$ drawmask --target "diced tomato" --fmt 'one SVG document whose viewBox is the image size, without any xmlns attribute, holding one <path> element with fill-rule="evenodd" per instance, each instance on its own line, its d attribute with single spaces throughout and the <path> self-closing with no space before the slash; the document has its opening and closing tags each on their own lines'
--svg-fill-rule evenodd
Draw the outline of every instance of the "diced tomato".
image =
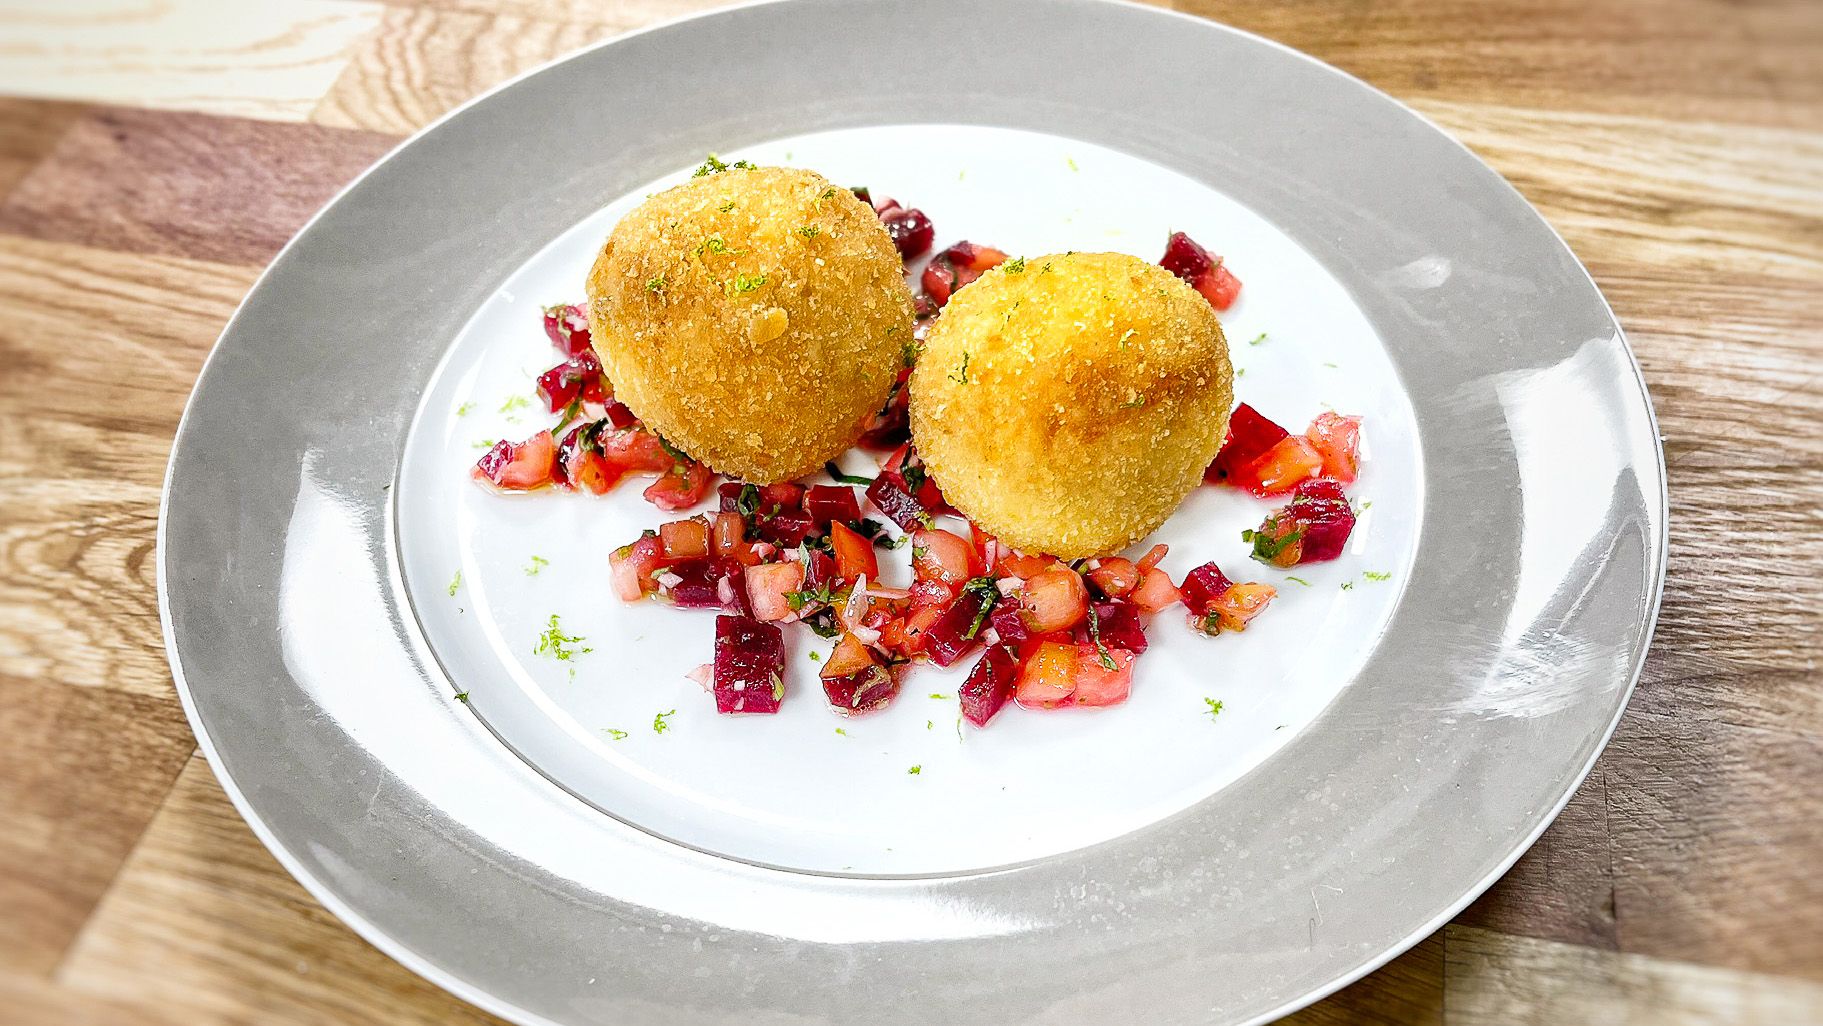
<svg viewBox="0 0 1823 1026">
<path fill-rule="evenodd" d="M 638 419 L 627 406 L 617 401 L 606 404 L 605 417 L 616 430 L 623 429 L 633 426 L 638 423 Z"/>
<path fill-rule="evenodd" d="M 788 597 L 789 593 L 801 590 L 803 581 L 803 568 L 801 564 L 787 561 L 749 566 L 745 572 L 748 597 L 755 619 L 768 622 L 783 620 L 793 612 Z"/>
<path fill-rule="evenodd" d="M 1037 645 L 1035 649 L 1025 660 L 1015 687 L 1016 701 L 1024 707 L 1053 708 L 1068 702 L 1076 689 L 1078 678 L 1078 646 L 1073 642 L 1046 641 Z"/>
<path fill-rule="evenodd" d="M 819 485 L 810 486 L 803 498 L 803 509 L 813 523 L 820 525 L 838 522 L 848 522 L 860 519 L 860 508 L 853 488 L 845 485 Z"/>
<path fill-rule="evenodd" d="M 1155 613 L 1181 600 L 1182 595 L 1164 570 L 1155 567 L 1146 571 L 1139 584 L 1129 595 L 1130 601 L 1143 611 Z"/>
<path fill-rule="evenodd" d="M 1296 566 L 1302 561 L 1304 526 L 1293 516 L 1282 510 L 1267 517 L 1251 535 L 1252 555 L 1258 561 L 1281 568 Z"/>
<path fill-rule="evenodd" d="M 663 474 L 645 489 L 642 496 L 659 508 L 668 511 L 685 509 L 698 504 L 708 497 L 715 483 L 716 474 L 701 464 L 693 462 L 676 462 L 672 469 Z"/>
<path fill-rule="evenodd" d="M 1074 672 L 1074 686 L 1071 696 L 1071 704 L 1085 706 L 1109 706 L 1123 702 L 1129 697 L 1136 654 L 1126 650 L 1110 647 L 1105 655 L 1115 665 L 1111 670 L 1102 663 L 1102 654 L 1093 644 L 1077 644 Z"/>
<path fill-rule="evenodd" d="M 543 323 L 546 334 L 566 357 L 575 357 L 590 349 L 591 341 L 590 330 L 584 309 L 578 305 L 558 305 L 543 309 Z"/>
<path fill-rule="evenodd" d="M 915 606 L 903 617 L 892 621 L 881 629 L 881 642 L 889 649 L 905 657 L 921 654 L 924 650 L 929 629 L 942 616 L 945 607 L 940 605 Z"/>
<path fill-rule="evenodd" d="M 836 562 L 833 557 L 818 549 L 810 548 L 803 553 L 803 563 L 805 567 L 804 588 L 808 590 L 815 590 L 824 584 L 837 582 L 839 578 Z"/>
<path fill-rule="evenodd" d="M 852 676 L 876 665 L 877 661 L 871 649 L 852 634 L 844 633 L 841 639 L 824 662 L 821 676 L 826 679 Z"/>
<path fill-rule="evenodd" d="M 532 490 L 553 484 L 556 479 L 556 443 L 551 431 L 542 431 L 519 443 L 499 442 L 478 460 L 472 476 L 503 490 L 514 491 Z"/>
<path fill-rule="evenodd" d="M 762 501 L 761 508 L 766 511 L 794 511 L 802 509 L 806 490 L 804 486 L 795 482 L 785 481 L 758 486 Z"/>
<path fill-rule="evenodd" d="M 604 458 L 610 467 L 622 473 L 647 472 L 661 473 L 672 468 L 677 462 L 664 448 L 657 435 L 645 430 L 636 428 L 623 430 L 602 432 L 598 437 L 598 443 Z"/>
<path fill-rule="evenodd" d="M 649 534 L 610 553 L 610 575 L 617 597 L 626 602 L 638 601 L 647 593 L 657 589 L 653 577 L 665 564 L 662 542 L 659 537 Z"/>
<path fill-rule="evenodd" d="M 1270 496 L 1288 492 L 1304 480 L 1314 477 L 1322 471 L 1323 459 L 1303 436 L 1288 436 L 1230 480 L 1258 496 Z"/>
<path fill-rule="evenodd" d="M 1207 277 L 1193 285 L 1211 304 L 1218 311 L 1226 311 L 1233 305 L 1242 287 L 1240 280 L 1232 274 L 1225 263 L 1218 263 Z"/>
<path fill-rule="evenodd" d="M 877 557 L 872 543 L 840 521 L 830 523 L 830 540 L 835 556 L 839 576 L 854 582 L 864 575 L 871 581 L 877 581 L 879 577 Z"/>
<path fill-rule="evenodd" d="M 1272 585 L 1261 583 L 1234 584 L 1216 600 L 1204 618 L 1204 631 L 1208 630 L 1208 621 L 1212 616 L 1219 624 L 1219 628 L 1238 632 L 1244 630 L 1249 622 L 1263 612 L 1277 592 Z"/>
<path fill-rule="evenodd" d="M 1242 285 L 1225 267 L 1221 257 L 1214 256 L 1184 233 L 1176 232 L 1169 237 L 1164 255 L 1159 260 L 1160 265 L 1188 283 L 1207 299 L 1216 310 L 1225 311 L 1231 306 Z"/>
<path fill-rule="evenodd" d="M 939 580 L 932 579 L 916 581 L 909 590 L 911 607 L 920 608 L 928 606 L 947 607 L 954 599 L 957 589 Z"/>
<path fill-rule="evenodd" d="M 1133 562 L 1122 557 L 1111 557 L 1100 560 L 1097 568 L 1086 575 L 1088 580 L 1105 596 L 1115 598 L 1126 596 L 1138 585 L 1141 576 L 1138 567 Z"/>
<path fill-rule="evenodd" d="M 1026 580 L 1058 565 L 1056 561 L 1048 557 L 1027 555 L 1004 549 L 995 568 L 996 575 L 1000 577 L 1015 577 Z"/>
<path fill-rule="evenodd" d="M 1088 602 L 1088 591 L 1080 576 L 1074 571 L 1066 567 L 1048 569 L 1026 580 L 1019 592 L 1022 619 L 1032 633 L 1039 634 L 1070 629 L 1085 619 Z"/>
<path fill-rule="evenodd" d="M 1205 475 L 1205 479 L 1213 483 L 1224 481 L 1262 456 L 1290 434 L 1287 430 L 1259 413 L 1248 404 L 1242 403 L 1236 407 L 1231 415 L 1223 445 Z"/>
<path fill-rule="evenodd" d="M 600 421 L 577 426 L 567 433 L 557 450 L 556 467 L 558 482 L 572 489 L 585 489 L 593 494 L 604 494 L 620 481 L 621 474 L 609 466 L 598 450 L 597 438 L 602 429 Z"/>
<path fill-rule="evenodd" d="M 1353 482 L 1358 474 L 1360 455 L 1360 430 L 1362 418 L 1357 416 L 1344 416 L 1327 410 L 1315 418 L 1306 433 L 1306 438 L 1322 460 L 1321 475 L 1345 484 Z"/>
<path fill-rule="evenodd" d="M 1156 544 L 1135 564 L 1142 576 L 1157 566 L 1168 555 L 1168 546 L 1162 543 Z"/>
<path fill-rule="evenodd" d="M 557 413 L 579 398 L 599 403 L 605 399 L 606 391 L 603 383 L 601 366 L 593 351 L 585 351 L 543 373 L 537 380 L 537 392 L 545 399 L 549 412 Z"/>
<path fill-rule="evenodd" d="M 936 580 L 952 586 L 959 586 L 975 575 L 975 554 L 968 542 L 953 533 L 939 529 L 921 529 L 913 533 L 913 570 L 918 580 Z"/>
<path fill-rule="evenodd" d="M 702 516 L 662 524 L 659 530 L 666 558 L 673 561 L 704 557 L 710 554 L 708 522 Z"/>
</svg>

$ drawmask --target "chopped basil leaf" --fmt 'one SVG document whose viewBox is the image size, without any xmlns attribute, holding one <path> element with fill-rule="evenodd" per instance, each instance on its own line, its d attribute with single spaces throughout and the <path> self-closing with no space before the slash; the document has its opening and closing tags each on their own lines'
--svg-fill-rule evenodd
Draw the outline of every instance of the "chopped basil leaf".
<svg viewBox="0 0 1823 1026">
<path fill-rule="evenodd" d="M 873 484 L 873 479 L 844 473 L 833 461 L 825 462 L 825 472 L 838 483 L 867 486 Z"/>
</svg>

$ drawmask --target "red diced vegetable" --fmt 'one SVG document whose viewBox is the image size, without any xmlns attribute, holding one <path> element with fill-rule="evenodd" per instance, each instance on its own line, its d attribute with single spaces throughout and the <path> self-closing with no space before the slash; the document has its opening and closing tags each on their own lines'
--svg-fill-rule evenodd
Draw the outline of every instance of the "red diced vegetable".
<svg viewBox="0 0 1823 1026">
<path fill-rule="evenodd" d="M 867 497 L 881 513 L 905 531 L 917 529 L 928 515 L 922 505 L 897 482 L 885 474 L 881 474 L 867 489 Z"/>
<path fill-rule="evenodd" d="M 786 619 L 793 611 L 789 598 L 790 593 L 800 591 L 803 584 L 803 568 L 801 564 L 790 562 L 779 562 L 746 567 L 745 578 L 749 602 L 755 618 L 762 621 L 776 621 Z"/>
<path fill-rule="evenodd" d="M 756 519 L 754 526 L 760 537 L 784 548 L 792 548 L 802 543 L 813 531 L 815 526 L 807 515 L 795 512 L 783 512 L 770 516 L 763 516 Z"/>
<path fill-rule="evenodd" d="M 835 582 L 839 577 L 836 559 L 818 549 L 809 549 L 805 554 L 803 564 L 805 568 L 804 585 L 805 590 L 816 590 L 822 585 Z"/>
<path fill-rule="evenodd" d="M 719 713 L 777 713 L 785 691 L 782 632 L 777 626 L 744 616 L 723 614 L 717 617 L 713 669 L 713 691 Z"/>
<path fill-rule="evenodd" d="M 1137 655 L 1146 652 L 1148 643 L 1135 606 L 1124 602 L 1097 602 L 1095 606 L 1098 623 L 1098 634 L 1103 644 L 1112 649 L 1121 649 Z"/>
<path fill-rule="evenodd" d="M 1122 557 L 1110 557 L 1100 560 L 1096 569 L 1089 572 L 1086 576 L 1102 595 L 1114 598 L 1123 597 L 1137 587 L 1141 574 L 1135 563 Z"/>
<path fill-rule="evenodd" d="M 850 677 L 876 665 L 878 661 L 870 648 L 852 634 L 845 633 L 825 661 L 821 674 L 824 679 Z"/>
<path fill-rule="evenodd" d="M 576 357 L 589 350 L 591 342 L 590 331 L 585 312 L 580 305 L 559 305 L 543 309 L 543 323 L 546 334 L 566 357 Z"/>
<path fill-rule="evenodd" d="M 724 608 L 733 613 L 751 617 L 753 612 L 745 581 L 745 566 L 733 558 L 717 557 L 712 561 L 717 575 L 717 592 Z"/>
<path fill-rule="evenodd" d="M 1102 662 L 1103 654 L 1092 644 L 1077 644 L 1074 666 L 1074 685 L 1071 695 L 1071 704 L 1094 707 L 1115 705 L 1125 701 L 1129 697 L 1136 654 L 1124 649 L 1110 648 L 1106 654 L 1108 661 L 1114 663 L 1111 668 Z"/>
<path fill-rule="evenodd" d="M 967 541 L 948 531 L 938 529 L 920 530 L 913 532 L 913 571 L 918 580 L 936 580 L 952 586 L 959 586 L 974 576 L 977 568 L 974 550 Z"/>
<path fill-rule="evenodd" d="M 876 450 L 888 450 L 900 447 L 907 443 L 909 436 L 908 390 L 903 386 L 903 378 L 910 370 L 906 369 L 901 371 L 901 380 L 881 409 L 867 424 L 857 443 L 863 447 Z"/>
<path fill-rule="evenodd" d="M 915 608 L 934 606 L 940 609 L 947 608 L 956 595 L 956 589 L 940 580 L 931 579 L 916 581 L 909 590 L 911 605 Z"/>
<path fill-rule="evenodd" d="M 1026 707 L 1051 708 L 1066 704 L 1076 688 L 1077 680 L 1078 646 L 1073 642 L 1043 641 L 1025 660 L 1015 686 L 1015 696 L 1018 703 Z"/>
<path fill-rule="evenodd" d="M 1164 570 L 1155 567 L 1146 571 L 1139 584 L 1128 597 L 1142 611 L 1155 613 L 1181 600 L 1182 594 Z"/>
<path fill-rule="evenodd" d="M 660 536 L 667 559 L 673 561 L 705 557 L 710 554 L 709 539 L 709 527 L 705 518 L 698 517 L 661 524 Z"/>
<path fill-rule="evenodd" d="M 1168 546 L 1162 543 L 1156 544 L 1137 562 L 1136 566 L 1142 576 L 1156 567 L 1168 555 Z"/>
<path fill-rule="evenodd" d="M 1182 600 L 1191 613 L 1198 616 L 1206 614 L 1217 599 L 1233 585 L 1215 562 L 1211 561 L 1194 569 L 1187 574 L 1181 587 Z"/>
<path fill-rule="evenodd" d="M 643 496 L 660 509 L 674 511 L 694 506 L 706 499 L 716 479 L 715 473 L 701 464 L 693 462 L 676 462 L 670 471 L 663 474 L 645 489 Z"/>
<path fill-rule="evenodd" d="M 1269 584 L 1249 583 L 1233 585 L 1222 594 L 1200 618 L 1199 629 L 1212 634 L 1220 630 L 1243 631 L 1251 620 L 1261 613 L 1276 594 L 1276 589 Z"/>
<path fill-rule="evenodd" d="M 625 429 L 639 422 L 637 418 L 627 406 L 618 402 L 612 402 L 607 404 L 605 412 L 606 418 L 615 429 Z"/>
<path fill-rule="evenodd" d="M 1171 235 L 1159 264 L 1189 284 L 1205 297 L 1217 311 L 1225 311 L 1231 306 L 1240 291 L 1241 283 L 1224 266 L 1221 257 L 1214 256 L 1184 233 L 1176 232 Z"/>
<path fill-rule="evenodd" d="M 1229 480 L 1257 495 L 1266 496 L 1281 494 L 1292 489 L 1299 483 L 1320 473 L 1323 463 L 1322 458 L 1303 436 L 1288 436 Z"/>
<path fill-rule="evenodd" d="M 1081 578 L 1075 571 L 1060 567 L 1046 570 L 1025 581 L 1019 592 L 1021 612 L 1030 633 L 1039 634 L 1068 630 L 1083 620 L 1087 613 L 1088 591 Z"/>
<path fill-rule="evenodd" d="M 1356 522 L 1356 515 L 1339 483 L 1320 478 L 1305 481 L 1299 485 L 1291 503 L 1267 517 L 1251 536 L 1254 559 L 1280 567 L 1332 560 L 1342 555 Z"/>
<path fill-rule="evenodd" d="M 997 603 L 989 621 L 1001 643 L 1016 647 L 1032 636 L 1021 614 L 1018 600 L 1008 596 Z"/>
<path fill-rule="evenodd" d="M 985 629 L 987 606 L 994 600 L 983 589 L 971 587 L 964 590 L 929 628 L 925 641 L 925 649 L 934 663 L 946 667 L 958 660 L 980 640 L 980 634 Z"/>
<path fill-rule="evenodd" d="M 716 608 L 724 605 L 719 589 L 720 573 L 708 558 L 694 558 L 671 564 L 664 571 L 675 576 L 679 579 L 671 585 L 669 593 L 672 600 L 678 606 L 688 608 Z"/>
<path fill-rule="evenodd" d="M 943 615 L 945 607 L 940 605 L 924 605 L 915 607 L 903 617 L 891 621 L 881 628 L 881 642 L 890 650 L 904 657 L 910 657 L 923 652 L 928 629 Z"/>
<path fill-rule="evenodd" d="M 878 581 L 879 573 L 876 553 L 871 542 L 838 520 L 830 524 L 830 541 L 835 554 L 838 575 L 850 581 L 855 581 L 864 575 L 871 581 Z"/>
<path fill-rule="evenodd" d="M 903 260 L 912 260 L 922 255 L 930 249 L 934 239 L 934 225 L 922 211 L 915 208 L 904 208 L 895 204 L 888 208 L 876 211 Z"/>
<path fill-rule="evenodd" d="M 621 600 L 631 602 L 640 600 L 646 593 L 655 590 L 654 576 L 664 564 L 663 544 L 656 535 L 648 534 L 633 542 L 610 553 L 610 575 L 616 594 Z"/>
<path fill-rule="evenodd" d="M 977 727 L 984 726 L 1006 703 L 1012 696 L 1018 670 L 1013 654 L 1004 645 L 994 645 L 987 650 L 977 662 L 960 688 L 958 693 L 961 715 Z"/>
<path fill-rule="evenodd" d="M 623 474 L 610 466 L 600 453 L 596 440 L 601 430 L 601 421 L 577 426 L 567 433 L 557 450 L 554 474 L 556 482 L 572 489 L 585 489 L 593 494 L 606 494 L 620 479 Z"/>
<path fill-rule="evenodd" d="M 645 430 L 636 428 L 601 432 L 597 436 L 597 444 L 609 467 L 620 474 L 642 472 L 661 473 L 671 470 L 677 463 L 676 459 L 665 450 L 657 435 Z"/>
<path fill-rule="evenodd" d="M 1358 474 L 1360 455 L 1360 429 L 1362 418 L 1326 411 L 1315 418 L 1306 433 L 1306 439 L 1322 459 L 1321 475 L 1345 484 L 1353 482 Z"/>
<path fill-rule="evenodd" d="M 994 571 L 1000 577 L 1014 577 L 1025 580 L 1056 566 L 1057 562 L 1049 557 L 1026 555 L 1007 550 L 1001 554 Z"/>
<path fill-rule="evenodd" d="M 552 432 L 542 431 L 519 443 L 499 442 L 478 460 L 473 472 L 476 478 L 503 490 L 516 491 L 530 490 L 553 484 L 556 479 L 556 445 Z"/>
<path fill-rule="evenodd" d="M 579 397 L 594 402 L 605 400 L 606 391 L 603 382 L 601 366 L 593 351 L 585 351 L 545 372 L 537 379 L 537 392 L 544 398 L 550 412 L 555 413 L 562 410 Z"/>
<path fill-rule="evenodd" d="M 824 691 L 832 709 L 845 715 L 852 715 L 877 709 L 890 701 L 899 691 L 899 678 L 885 667 L 874 665 L 851 676 L 823 679 Z"/>
<path fill-rule="evenodd" d="M 1249 465 L 1289 435 L 1286 429 L 1261 415 L 1248 404 L 1242 403 L 1231 414 L 1224 443 L 1206 475 L 1206 479 L 1215 482 L 1225 480 Z"/>
<path fill-rule="evenodd" d="M 835 485 L 812 485 L 803 498 L 803 508 L 813 523 L 820 525 L 840 521 L 846 522 L 860 520 L 860 507 L 853 487 Z"/>
<path fill-rule="evenodd" d="M 984 273 L 1008 259 L 1006 254 L 999 250 L 964 241 L 957 243 L 933 257 L 920 279 L 924 289 L 938 308 L 945 305 L 955 291 L 975 281 Z"/>
</svg>

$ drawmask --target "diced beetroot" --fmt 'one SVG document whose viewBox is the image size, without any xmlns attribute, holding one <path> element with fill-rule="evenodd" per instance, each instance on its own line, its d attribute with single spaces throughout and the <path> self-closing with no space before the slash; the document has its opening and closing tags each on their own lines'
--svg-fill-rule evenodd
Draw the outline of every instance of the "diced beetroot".
<svg viewBox="0 0 1823 1026">
<path fill-rule="evenodd" d="M 849 522 L 860 519 L 860 507 L 853 488 L 841 485 L 819 485 L 810 486 L 804 497 L 803 508 L 813 523 L 821 525 L 837 521 Z"/>
<path fill-rule="evenodd" d="M 754 527 L 760 537 L 785 549 L 800 545 L 813 531 L 815 526 L 808 515 L 795 512 L 781 512 L 771 516 L 762 516 L 756 519 Z"/>
<path fill-rule="evenodd" d="M 1200 616 L 1207 613 L 1216 601 L 1233 584 L 1212 560 L 1194 569 L 1187 574 L 1181 587 L 1182 600 L 1192 614 Z"/>
<path fill-rule="evenodd" d="M 789 482 L 762 486 L 757 486 L 736 482 L 725 482 L 719 488 L 719 509 L 725 512 L 744 512 L 754 516 L 769 516 L 783 512 L 799 512 L 803 493 L 802 487 Z M 741 510 L 743 497 L 754 508 L 749 511 Z M 746 493 L 750 487 L 753 493 Z"/>
<path fill-rule="evenodd" d="M 1137 655 L 1146 652 L 1148 643 L 1135 606 L 1125 602 L 1097 602 L 1095 607 L 1099 624 L 1099 636 L 1104 645 L 1112 649 L 1124 650 Z"/>
<path fill-rule="evenodd" d="M 719 576 L 710 559 L 696 558 L 673 563 L 665 571 L 680 578 L 670 589 L 670 597 L 677 606 L 688 608 L 717 608 L 723 605 L 718 586 Z"/>
<path fill-rule="evenodd" d="M 1176 232 L 1169 237 L 1165 251 L 1158 264 L 1188 283 L 1200 293 L 1218 310 L 1228 310 L 1238 293 L 1242 284 L 1222 265 L 1222 258 L 1214 256 L 1184 233 Z"/>
<path fill-rule="evenodd" d="M 537 390 L 544 398 L 551 413 L 559 412 L 579 397 L 594 402 L 604 401 L 606 392 L 603 382 L 601 365 L 593 351 L 585 351 L 543 373 L 537 380 Z"/>
<path fill-rule="evenodd" d="M 499 442 L 480 458 L 473 471 L 473 476 L 502 490 L 517 491 L 530 490 L 553 484 L 556 480 L 556 444 L 552 433 L 546 429 L 519 443 Z"/>
<path fill-rule="evenodd" d="M 546 334 L 566 358 L 578 356 L 590 348 L 591 338 L 585 311 L 578 305 L 559 305 L 543 309 L 543 323 Z"/>
<path fill-rule="evenodd" d="M 955 244 L 933 257 L 920 279 L 925 291 L 938 308 L 945 305 L 956 290 L 974 282 L 984 273 L 1008 259 L 1006 254 L 1000 250 L 963 241 Z"/>
<path fill-rule="evenodd" d="M 890 208 L 878 211 L 880 217 L 903 260 L 912 260 L 922 255 L 930 249 L 934 239 L 934 225 L 922 211 L 915 208 L 903 208 L 895 204 Z"/>
<path fill-rule="evenodd" d="M 844 715 L 853 715 L 871 711 L 884 706 L 898 693 L 900 684 L 898 676 L 885 667 L 875 665 L 851 676 L 822 679 L 824 691 L 832 709 Z"/>
<path fill-rule="evenodd" d="M 1301 501 L 1308 502 L 1325 501 L 1347 503 L 1348 499 L 1342 484 L 1335 480 L 1327 478 L 1313 478 L 1300 483 L 1294 495 L 1294 502 Z"/>
<path fill-rule="evenodd" d="M 908 391 L 901 386 L 892 392 L 883 408 L 867 424 L 857 443 L 863 447 L 876 450 L 891 450 L 906 444 L 909 439 Z"/>
<path fill-rule="evenodd" d="M 981 616 L 984 605 L 991 600 L 976 590 L 967 590 L 957 597 L 927 631 L 925 639 L 925 649 L 934 663 L 945 668 L 954 663 L 980 640 L 980 632 L 986 625 Z M 981 628 L 975 627 L 979 620 Z"/>
<path fill-rule="evenodd" d="M 1017 675 L 1016 661 L 1010 650 L 1004 645 L 994 645 L 987 650 L 973 667 L 958 693 L 961 715 L 977 727 L 984 726 L 1008 701 L 1012 696 Z"/>
<path fill-rule="evenodd" d="M 1336 505 L 1325 504 L 1322 509 L 1311 509 L 1307 514 L 1301 510 L 1297 515 L 1305 522 L 1305 531 L 1302 543 L 1301 564 L 1334 560 L 1342 555 L 1356 522 L 1356 518 L 1351 508 L 1344 503 Z"/>
<path fill-rule="evenodd" d="M 717 590 L 722 606 L 729 612 L 751 617 L 753 610 L 745 579 L 745 566 L 736 559 L 725 557 L 716 557 L 714 564 L 718 577 Z"/>
<path fill-rule="evenodd" d="M 605 411 L 607 419 L 615 429 L 625 429 L 638 423 L 638 419 L 627 406 L 617 401 L 608 403 Z"/>
<path fill-rule="evenodd" d="M 904 530 L 909 531 L 917 529 L 928 514 L 922 504 L 887 474 L 880 474 L 867 489 L 867 497 L 880 512 Z"/>
<path fill-rule="evenodd" d="M 719 713 L 777 713 L 784 695 L 784 653 L 781 630 L 775 625 L 757 621 L 745 616 L 724 614 L 717 617 L 713 667 L 713 691 Z"/>
<path fill-rule="evenodd" d="M 1333 560 L 1342 554 L 1356 522 L 1356 515 L 1340 484 L 1328 479 L 1318 478 L 1304 481 L 1299 485 L 1291 503 L 1267 517 L 1253 535 L 1253 554 L 1255 559 L 1280 567 Z"/>
<path fill-rule="evenodd" d="M 1020 614 L 1020 607 L 1016 598 L 1009 596 L 999 601 L 990 617 L 990 623 L 1002 643 L 1017 646 L 1029 638 L 1031 634 Z"/>
<path fill-rule="evenodd" d="M 818 549 L 810 549 L 807 554 L 804 563 L 805 568 L 804 583 L 804 590 L 816 590 L 822 585 L 837 579 L 837 563 L 834 558 Z"/>
<path fill-rule="evenodd" d="M 1236 406 L 1230 418 L 1224 443 L 1205 476 L 1211 482 L 1224 481 L 1245 468 L 1289 435 L 1287 430 L 1263 416 L 1246 403 Z"/>
</svg>

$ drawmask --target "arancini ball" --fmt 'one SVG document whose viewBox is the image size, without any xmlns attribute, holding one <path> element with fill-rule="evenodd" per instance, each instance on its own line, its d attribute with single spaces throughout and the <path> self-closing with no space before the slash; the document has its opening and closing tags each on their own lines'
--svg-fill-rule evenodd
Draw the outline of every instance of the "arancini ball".
<svg viewBox="0 0 1823 1026">
<path fill-rule="evenodd" d="M 588 275 L 587 308 L 594 346 L 618 399 L 670 443 L 722 474 L 760 484 L 808 474 L 849 447 L 889 395 L 912 332 L 912 300 L 895 246 L 870 206 L 813 171 L 722 164 L 712 159 L 691 181 L 651 197 L 616 224 Z"/>
<path fill-rule="evenodd" d="M 1233 375 L 1226 340 L 1209 302 L 1173 274 L 1133 256 L 1113 253 L 1073 253 L 1006 262 L 955 294 L 934 326 L 908 384 L 912 440 L 948 501 L 991 534 L 1021 551 L 1071 558 L 1112 554 L 1158 528 L 1199 482 L 1223 441 L 1232 401 Z"/>
</svg>

